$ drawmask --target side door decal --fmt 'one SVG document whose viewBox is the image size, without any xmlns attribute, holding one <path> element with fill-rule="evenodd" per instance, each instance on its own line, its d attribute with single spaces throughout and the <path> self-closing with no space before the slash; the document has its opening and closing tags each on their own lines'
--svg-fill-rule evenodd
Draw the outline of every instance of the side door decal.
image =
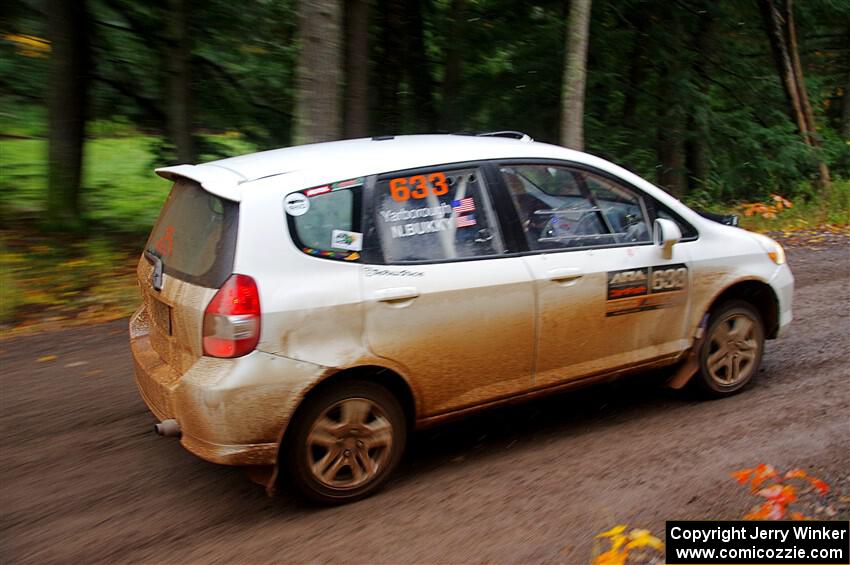
<svg viewBox="0 0 850 565">
<path fill-rule="evenodd" d="M 682 304 L 687 299 L 688 283 L 688 267 L 683 263 L 651 267 L 653 266 L 607 272 L 607 283 L 606 317 L 628 314 L 670 307 Z"/>
</svg>

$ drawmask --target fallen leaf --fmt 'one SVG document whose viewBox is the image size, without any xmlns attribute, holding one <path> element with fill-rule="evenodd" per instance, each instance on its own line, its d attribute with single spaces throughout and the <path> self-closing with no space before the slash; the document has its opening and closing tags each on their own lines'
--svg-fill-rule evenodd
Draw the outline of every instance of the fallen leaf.
<svg viewBox="0 0 850 565">
<path fill-rule="evenodd" d="M 664 546 L 661 540 L 651 534 L 648 530 L 640 529 L 635 529 L 630 532 L 630 540 L 626 547 L 627 550 L 638 548 L 649 547 L 659 551 L 663 551 Z"/>
<path fill-rule="evenodd" d="M 809 479 L 814 488 L 821 494 L 825 494 L 829 491 L 829 487 L 824 481 L 814 478 Z"/>
<path fill-rule="evenodd" d="M 59 358 L 55 355 L 46 355 L 48 356 L 44 356 L 37 358 L 36 362 L 40 363 L 53 361 Z"/>
<path fill-rule="evenodd" d="M 625 525 L 618 525 L 605 532 L 598 534 L 595 538 L 608 538 L 616 536 L 621 534 L 625 531 L 626 527 Z"/>
</svg>

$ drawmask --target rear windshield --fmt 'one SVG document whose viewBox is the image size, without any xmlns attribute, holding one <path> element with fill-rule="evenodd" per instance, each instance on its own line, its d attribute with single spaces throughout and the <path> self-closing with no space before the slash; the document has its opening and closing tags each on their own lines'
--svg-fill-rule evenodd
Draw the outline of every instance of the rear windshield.
<svg viewBox="0 0 850 565">
<path fill-rule="evenodd" d="M 190 283 L 211 288 L 219 288 L 232 272 L 238 217 L 238 204 L 206 192 L 197 183 L 182 179 L 174 184 L 146 245 L 146 250 L 160 258 L 163 263 L 165 273 Z"/>
</svg>

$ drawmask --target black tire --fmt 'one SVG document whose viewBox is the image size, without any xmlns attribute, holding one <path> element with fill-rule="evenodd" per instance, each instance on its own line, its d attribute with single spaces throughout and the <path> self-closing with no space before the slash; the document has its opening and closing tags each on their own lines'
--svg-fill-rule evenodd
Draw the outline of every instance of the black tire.
<svg viewBox="0 0 850 565">
<path fill-rule="evenodd" d="M 699 354 L 699 370 L 692 380 L 700 395 L 707 398 L 722 398 L 738 393 L 746 387 L 758 371 L 763 356 L 765 336 L 764 325 L 760 314 L 750 303 L 740 300 L 733 300 L 719 305 L 710 315 L 708 326 Z"/>
<path fill-rule="evenodd" d="M 291 482 L 304 497 L 313 502 L 329 505 L 349 503 L 370 495 L 382 487 L 398 464 L 404 451 L 407 433 L 407 423 L 403 409 L 394 395 L 379 384 L 367 381 L 346 381 L 328 386 L 307 399 L 297 413 L 286 434 L 282 463 Z M 390 436 L 389 445 L 373 446 L 372 441 L 385 442 L 388 431 Z M 364 413 L 368 404 L 368 413 L 359 424 L 359 413 Z M 314 472 L 314 468 L 327 468 L 325 472 Z M 354 415 L 346 421 L 346 411 Z"/>
</svg>

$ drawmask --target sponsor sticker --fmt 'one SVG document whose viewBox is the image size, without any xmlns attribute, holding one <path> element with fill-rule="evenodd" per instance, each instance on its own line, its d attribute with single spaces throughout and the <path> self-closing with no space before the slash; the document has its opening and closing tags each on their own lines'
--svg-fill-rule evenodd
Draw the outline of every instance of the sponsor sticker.
<svg viewBox="0 0 850 565">
<path fill-rule="evenodd" d="M 327 193 L 331 191 L 331 187 L 328 185 L 312 188 L 305 191 L 306 196 L 311 197 Z"/>
<path fill-rule="evenodd" d="M 677 306 L 683 303 L 688 280 L 688 270 L 685 264 L 676 264 L 656 267 L 645 267 L 609 272 L 607 276 L 607 302 L 606 316 L 614 316 Z"/>
<path fill-rule="evenodd" d="M 285 199 L 284 204 L 284 208 L 287 214 L 297 217 L 306 214 L 310 208 L 310 203 L 308 197 L 301 193 L 296 193 L 289 194 Z"/>
<path fill-rule="evenodd" d="M 383 210 L 378 212 L 385 223 L 410 220 L 424 218 L 442 218 L 452 213 L 452 207 L 446 203 L 439 204 L 441 205 L 409 209 L 404 209 L 396 211 L 388 210 Z"/>
<path fill-rule="evenodd" d="M 421 271 L 413 271 L 405 269 L 400 270 L 388 269 L 384 268 L 366 267 L 364 273 L 366 277 L 380 276 L 401 277 L 422 277 L 425 273 Z"/>
<path fill-rule="evenodd" d="M 608 300 L 614 300 L 618 299 L 644 295 L 648 294 L 649 267 L 643 267 L 643 268 L 624 270 L 612 272 L 608 272 L 608 289 L 607 296 Z"/>
<path fill-rule="evenodd" d="M 331 245 L 334 248 L 352 251 L 362 251 L 362 241 L 363 243 L 362 233 L 342 230 L 332 230 Z"/>
<path fill-rule="evenodd" d="M 338 190 L 360 186 L 364 184 L 364 177 L 342 181 L 331 184 L 332 190 Z"/>
</svg>

